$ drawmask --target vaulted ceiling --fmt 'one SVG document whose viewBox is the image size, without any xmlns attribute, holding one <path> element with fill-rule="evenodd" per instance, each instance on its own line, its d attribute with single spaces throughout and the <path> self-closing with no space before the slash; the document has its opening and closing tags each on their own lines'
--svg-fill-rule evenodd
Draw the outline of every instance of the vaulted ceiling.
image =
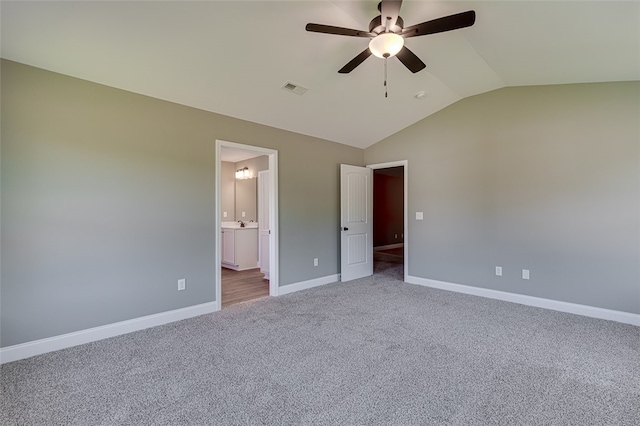
<svg viewBox="0 0 640 426">
<path fill-rule="evenodd" d="M 400 14 L 407 26 L 466 10 L 476 10 L 476 25 L 455 31 L 407 39 L 405 44 L 427 64 L 427 68 L 413 75 L 395 57 L 388 61 L 388 99 L 383 96 L 383 60 L 371 57 L 349 74 L 340 74 L 336 71 L 367 47 L 368 39 L 305 32 L 305 25 L 310 22 L 367 30 L 369 21 L 378 14 L 376 0 L 366 1 L 80 1 L 1 1 L 1 56 L 7 59 L 169 101 L 362 148 L 367 147 L 461 99 L 506 86 L 640 80 L 640 1 L 404 1 Z M 309 89 L 304 95 L 297 95 L 281 88 L 289 82 Z M 426 92 L 421 100 L 414 96 L 419 92 Z"/>
</svg>

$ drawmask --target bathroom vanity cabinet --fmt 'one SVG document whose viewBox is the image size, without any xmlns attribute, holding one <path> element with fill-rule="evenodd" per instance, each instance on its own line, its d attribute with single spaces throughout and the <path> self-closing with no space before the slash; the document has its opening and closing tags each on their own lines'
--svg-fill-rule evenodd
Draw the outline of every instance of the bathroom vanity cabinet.
<svg viewBox="0 0 640 426">
<path fill-rule="evenodd" d="M 222 265 L 223 267 L 239 271 L 258 267 L 258 229 L 255 227 L 248 228 L 236 227 L 222 227 Z"/>
</svg>

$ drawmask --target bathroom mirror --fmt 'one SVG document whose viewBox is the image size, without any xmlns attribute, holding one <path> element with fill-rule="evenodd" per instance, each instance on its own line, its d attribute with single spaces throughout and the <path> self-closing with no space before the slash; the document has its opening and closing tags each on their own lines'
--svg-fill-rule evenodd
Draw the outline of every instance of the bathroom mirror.
<svg viewBox="0 0 640 426">
<path fill-rule="evenodd" d="M 236 221 L 250 222 L 250 220 L 257 221 L 257 179 L 253 178 L 248 179 L 235 180 L 235 211 Z M 245 214 L 243 217 L 243 211 Z"/>
</svg>

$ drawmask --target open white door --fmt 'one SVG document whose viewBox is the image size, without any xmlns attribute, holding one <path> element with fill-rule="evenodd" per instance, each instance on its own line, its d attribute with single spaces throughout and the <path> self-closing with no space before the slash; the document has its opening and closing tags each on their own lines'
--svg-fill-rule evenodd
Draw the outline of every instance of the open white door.
<svg viewBox="0 0 640 426">
<path fill-rule="evenodd" d="M 373 240 L 372 211 L 373 205 L 372 170 L 368 168 L 341 164 L 341 281 L 348 281 L 359 278 L 373 275 Z"/>
</svg>

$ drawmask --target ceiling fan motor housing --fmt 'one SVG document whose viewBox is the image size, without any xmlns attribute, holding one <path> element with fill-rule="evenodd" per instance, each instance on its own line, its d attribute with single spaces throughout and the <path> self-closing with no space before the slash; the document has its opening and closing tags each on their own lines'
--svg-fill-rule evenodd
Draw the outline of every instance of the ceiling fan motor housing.
<svg viewBox="0 0 640 426">
<path fill-rule="evenodd" d="M 379 15 L 372 19 L 369 25 L 369 32 L 379 34 L 385 31 L 386 27 L 382 24 L 382 20 L 381 15 Z M 400 33 L 404 27 L 404 23 L 402 18 L 399 15 L 397 18 L 396 24 L 392 27 L 390 31 L 394 33 Z"/>
</svg>

